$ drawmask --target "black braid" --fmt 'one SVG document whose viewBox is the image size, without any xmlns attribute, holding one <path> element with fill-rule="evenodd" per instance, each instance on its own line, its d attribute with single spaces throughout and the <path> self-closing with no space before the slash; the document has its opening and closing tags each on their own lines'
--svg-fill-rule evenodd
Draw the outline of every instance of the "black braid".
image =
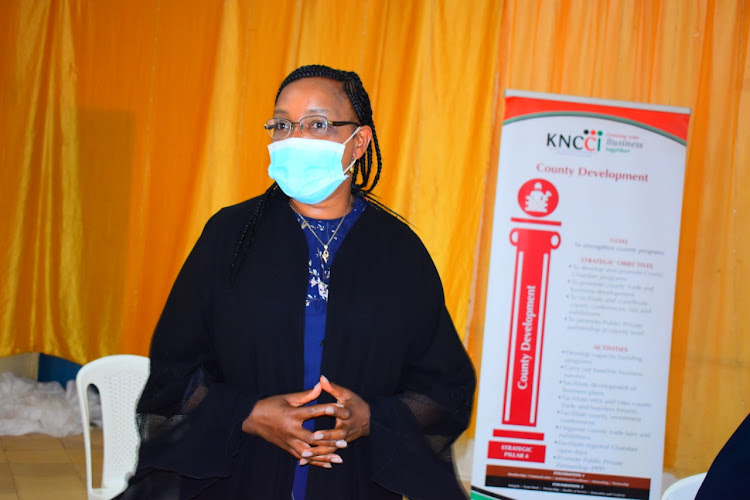
<svg viewBox="0 0 750 500">
<path fill-rule="evenodd" d="M 361 125 L 369 125 L 372 131 L 372 140 L 365 153 L 356 162 L 352 170 L 352 178 L 351 191 L 356 196 L 366 197 L 370 203 L 408 223 L 403 217 L 378 201 L 372 192 L 380 179 L 382 168 L 382 158 L 377 135 L 373 119 L 373 113 L 369 97 L 357 73 L 348 71 L 334 69 L 324 65 L 310 65 L 300 67 L 288 75 L 279 87 L 275 101 L 277 101 L 283 89 L 290 83 L 303 78 L 316 77 L 326 78 L 341 82 Z M 374 159 L 378 159 L 374 178 L 370 181 Z M 356 180 L 361 176 L 361 182 Z"/>
<path fill-rule="evenodd" d="M 235 249 L 231 266 L 230 283 L 234 283 L 237 274 L 246 256 L 254 237 L 257 224 L 263 212 L 266 202 L 272 197 L 278 186 L 275 182 L 264 192 L 255 208 L 251 214 L 245 226 Z"/>
<path fill-rule="evenodd" d="M 323 65 L 310 65 L 300 67 L 288 75 L 280 86 L 276 96 L 276 102 L 282 91 L 288 84 L 303 78 L 318 77 L 331 79 L 342 83 L 343 88 L 356 114 L 360 124 L 369 126 L 372 130 L 372 141 L 368 146 L 366 154 L 358 159 L 352 171 L 352 192 L 356 195 L 367 195 L 371 193 L 377 183 L 382 167 L 382 160 L 377 136 L 373 120 L 373 113 L 369 97 L 357 73 L 353 72 L 334 69 Z M 375 179 L 369 185 L 373 159 L 373 145 L 377 156 L 377 167 Z M 356 181 L 361 175 L 361 181 Z"/>
<path fill-rule="evenodd" d="M 369 126 L 372 131 L 372 140 L 365 152 L 355 163 L 352 169 L 352 178 L 351 191 L 353 195 L 367 198 L 368 202 L 376 207 L 389 213 L 406 222 L 404 218 L 377 200 L 372 192 L 380 179 L 382 168 L 382 158 L 373 118 L 373 113 L 369 97 L 357 73 L 335 69 L 322 65 L 306 65 L 298 68 L 288 75 L 281 84 L 276 95 L 275 102 L 277 101 L 283 89 L 289 84 L 302 78 L 319 77 L 331 79 L 342 83 L 343 88 L 356 114 L 360 124 Z M 277 189 L 277 184 L 273 183 L 262 196 L 250 217 L 237 244 L 232 262 L 231 281 L 233 282 L 247 254 L 249 248 L 252 243 L 258 221 L 262 215 L 265 204 Z M 374 158 L 377 159 L 377 167 L 371 183 L 370 180 Z M 361 181 L 356 180 L 361 176 Z"/>
</svg>

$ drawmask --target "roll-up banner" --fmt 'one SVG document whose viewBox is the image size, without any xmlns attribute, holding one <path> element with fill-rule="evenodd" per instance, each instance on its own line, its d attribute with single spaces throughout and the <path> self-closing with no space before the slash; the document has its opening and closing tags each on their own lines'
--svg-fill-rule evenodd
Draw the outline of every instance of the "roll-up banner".
<svg viewBox="0 0 750 500">
<path fill-rule="evenodd" d="M 493 225 L 487 302 L 472 476 L 472 499 L 552 500 L 573 495 L 631 499 L 660 499 L 669 362 L 689 109 L 508 90 L 506 94 Z"/>
</svg>

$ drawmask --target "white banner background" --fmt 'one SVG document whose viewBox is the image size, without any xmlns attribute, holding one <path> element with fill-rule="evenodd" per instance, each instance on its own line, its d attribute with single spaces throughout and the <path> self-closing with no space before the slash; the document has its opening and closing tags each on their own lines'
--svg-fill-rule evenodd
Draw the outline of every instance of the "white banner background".
<svg viewBox="0 0 750 500">
<path fill-rule="evenodd" d="M 502 130 L 473 464 L 472 498 L 549 499 L 568 495 L 660 499 L 667 387 L 685 157 L 688 110 L 507 91 L 506 120 Z M 536 243 L 510 242 L 518 230 L 548 231 L 553 241 L 545 252 L 544 267 L 531 298 L 523 295 L 521 304 L 513 304 L 513 292 L 527 286 L 516 257 L 523 252 L 527 267 L 543 264 L 532 259 Z M 517 324 L 529 299 L 543 305 L 536 318 L 540 344 L 527 355 L 531 364 L 507 364 L 515 352 L 521 362 L 524 327 Z M 658 125 L 676 121 L 684 134 L 665 133 Z M 528 419 L 507 418 L 511 407 Z M 516 403 L 530 394 L 530 410 Z M 649 125 L 633 120 L 649 113 Z M 514 393 L 504 392 L 508 381 Z M 531 392 L 518 389 L 528 383 Z"/>
</svg>

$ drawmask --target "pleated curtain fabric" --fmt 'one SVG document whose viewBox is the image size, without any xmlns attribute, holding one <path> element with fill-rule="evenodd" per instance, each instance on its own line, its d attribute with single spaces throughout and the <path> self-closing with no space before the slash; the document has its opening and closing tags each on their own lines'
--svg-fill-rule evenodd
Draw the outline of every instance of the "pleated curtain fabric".
<svg viewBox="0 0 750 500">
<path fill-rule="evenodd" d="M 385 203 L 408 219 L 429 249 L 442 276 L 449 309 L 479 368 L 503 91 L 509 88 L 690 107 L 692 111 L 678 270 L 667 423 L 665 467 L 679 476 L 703 470 L 750 409 L 750 270 L 750 196 L 750 126 L 749 4 L 745 1 L 551 0 L 279 1 L 148 0 L 105 2 L 7 0 L 0 3 L 0 197 L 0 356 L 36 350 L 81 362 L 119 352 L 144 354 L 174 277 L 208 217 L 221 207 L 255 196 L 268 186 L 265 120 L 272 115 L 276 88 L 287 73 L 301 64 L 322 63 L 359 72 L 370 95 L 384 159 L 382 180 L 376 191 Z"/>
</svg>

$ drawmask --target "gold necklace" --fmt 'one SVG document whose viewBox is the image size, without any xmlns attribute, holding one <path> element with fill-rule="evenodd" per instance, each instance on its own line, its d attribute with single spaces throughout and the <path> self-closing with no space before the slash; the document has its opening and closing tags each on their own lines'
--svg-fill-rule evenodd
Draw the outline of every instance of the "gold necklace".
<svg viewBox="0 0 750 500">
<path fill-rule="evenodd" d="M 334 239 L 344 220 L 350 211 L 352 206 L 352 199 L 350 196 L 350 202 L 346 214 L 342 218 L 326 244 L 319 237 L 313 227 L 306 218 L 293 207 L 290 199 L 289 206 L 298 216 L 302 218 L 302 228 L 308 228 L 316 239 L 323 247 L 323 252 L 321 255 L 326 265 L 330 256 L 328 248 L 330 244 Z"/>
</svg>

